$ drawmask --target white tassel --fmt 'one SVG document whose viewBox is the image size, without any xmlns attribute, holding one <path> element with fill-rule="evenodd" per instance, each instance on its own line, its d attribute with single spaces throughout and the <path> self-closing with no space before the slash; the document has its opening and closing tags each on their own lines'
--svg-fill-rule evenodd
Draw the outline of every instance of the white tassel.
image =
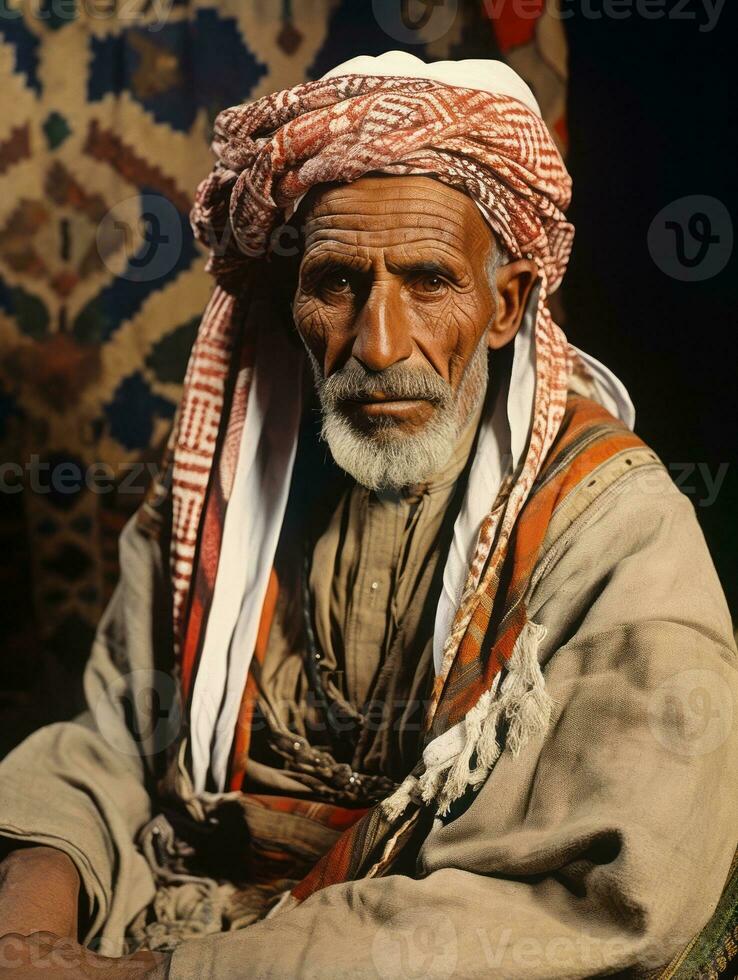
<svg viewBox="0 0 738 980">
<path fill-rule="evenodd" d="M 552 707 L 538 659 L 538 647 L 548 631 L 545 626 L 528 621 L 520 632 L 505 670 L 505 680 L 500 684 L 500 674 L 489 690 L 484 693 L 462 721 L 429 744 L 422 755 L 426 770 L 418 778 L 411 773 L 392 795 L 380 805 L 388 819 L 399 818 L 411 802 L 429 804 L 436 801 L 439 816 L 446 815 L 454 801 L 462 796 L 468 787 L 478 788 L 485 780 L 500 755 L 499 726 L 503 718 L 507 723 L 506 745 L 516 757 L 530 739 L 544 732 L 549 724 Z M 476 753 L 475 768 L 471 769 L 471 760 Z"/>
<path fill-rule="evenodd" d="M 506 667 L 506 676 L 499 688 L 499 696 L 495 697 L 497 684 L 484 694 L 466 717 L 463 747 L 452 763 L 444 766 L 449 772 L 441 787 L 439 777 L 443 773 L 433 773 L 433 793 L 423 792 L 424 802 L 437 799 L 439 816 L 447 814 L 453 802 L 462 796 L 468 787 L 479 788 L 502 752 L 498 736 L 499 724 L 503 717 L 508 723 L 506 743 L 515 757 L 530 739 L 545 731 L 548 725 L 553 704 L 545 689 L 545 683 L 538 659 L 538 646 L 547 633 L 547 627 L 528 621 L 522 629 Z M 421 788 L 427 783 L 430 775 L 427 771 L 420 779 Z M 476 752 L 476 766 L 470 770 L 470 760 Z"/>
<path fill-rule="evenodd" d="M 421 798 L 424 803 L 431 803 L 438 795 L 445 777 L 454 760 L 448 760 L 445 764 L 430 768 L 420 778 L 420 782 Z"/>
<path fill-rule="evenodd" d="M 501 748 L 498 738 L 499 721 L 502 711 L 502 706 L 498 698 L 491 706 L 477 744 L 477 768 L 485 775 L 492 767 L 499 756 Z"/>
<path fill-rule="evenodd" d="M 518 638 L 508 665 L 508 675 L 502 689 L 510 681 L 510 691 L 503 691 L 506 696 L 504 710 L 509 725 L 506 742 L 515 757 L 530 739 L 544 732 L 548 726 L 552 709 L 552 702 L 545 688 L 545 682 L 538 659 L 538 646 L 547 633 L 546 627 L 528 621 Z"/>
<path fill-rule="evenodd" d="M 476 749 L 477 743 L 481 734 L 483 724 L 490 709 L 490 703 L 492 699 L 492 689 L 484 692 L 472 709 L 467 714 L 465 720 L 465 740 L 462 750 L 454 761 L 446 778 L 439 801 L 440 805 L 439 813 L 444 816 L 451 803 L 464 793 L 469 783 L 471 758 Z"/>
<path fill-rule="evenodd" d="M 417 777 L 410 773 L 403 781 L 393 794 L 381 802 L 381 807 L 386 817 L 391 820 L 399 818 L 410 803 L 416 801 L 419 795 L 419 781 Z"/>
<path fill-rule="evenodd" d="M 263 918 L 269 919 L 274 917 L 297 906 L 298 902 L 294 897 L 289 890 L 285 890 L 277 901 Z"/>
</svg>

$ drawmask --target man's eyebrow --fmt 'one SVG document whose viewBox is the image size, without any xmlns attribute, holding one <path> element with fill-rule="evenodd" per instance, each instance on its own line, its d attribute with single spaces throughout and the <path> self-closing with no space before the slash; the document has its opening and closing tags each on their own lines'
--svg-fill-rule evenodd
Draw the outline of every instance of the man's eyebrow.
<svg viewBox="0 0 738 980">
<path fill-rule="evenodd" d="M 428 258 L 407 256 L 386 258 L 386 266 L 392 272 L 425 274 L 438 276 L 455 280 L 461 280 L 466 272 L 458 264 L 445 261 L 441 258 Z"/>
<path fill-rule="evenodd" d="M 342 268 L 360 269 L 364 268 L 370 263 L 366 260 L 352 252 L 346 252 L 324 246 L 304 252 L 302 263 L 303 269 L 309 269 L 313 271 L 322 271 L 326 269 Z"/>
</svg>

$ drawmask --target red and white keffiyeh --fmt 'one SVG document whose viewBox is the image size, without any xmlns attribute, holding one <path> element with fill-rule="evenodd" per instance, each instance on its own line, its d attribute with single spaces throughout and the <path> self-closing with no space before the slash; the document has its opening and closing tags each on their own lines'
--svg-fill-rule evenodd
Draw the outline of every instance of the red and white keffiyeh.
<svg viewBox="0 0 738 980">
<path fill-rule="evenodd" d="M 510 397 L 529 399 L 514 484 L 503 505 L 494 509 L 498 488 L 483 469 L 472 475 L 458 526 L 473 536 L 456 556 L 456 583 L 444 590 L 446 613 L 439 612 L 436 637 L 438 692 L 488 579 L 496 573 L 512 529 L 559 428 L 564 412 L 569 378 L 578 355 L 550 316 L 546 298 L 562 281 L 574 234 L 563 213 L 570 200 L 571 181 L 528 88 L 508 67 L 495 62 L 477 62 L 477 87 L 448 83 L 454 68 L 442 71 L 404 55 L 413 65 L 411 73 L 389 75 L 386 59 L 359 59 L 375 72 L 335 74 L 220 113 L 215 128 L 216 167 L 199 188 L 191 217 L 196 236 L 212 250 L 208 266 L 218 282 L 193 350 L 171 448 L 174 457 L 172 553 L 174 641 L 181 651 L 185 686 L 190 688 L 192 748 L 196 787 L 203 788 L 208 768 L 219 786 L 224 784 L 228 753 L 286 499 L 299 419 L 299 354 L 268 335 L 268 324 L 246 297 L 255 257 L 268 254 L 271 234 L 309 189 L 320 183 L 352 181 L 369 172 L 429 175 L 471 196 L 510 257 L 533 257 L 540 273 L 537 295 L 521 357 L 530 367 Z M 614 401 L 629 415 L 627 396 L 614 378 L 592 360 L 590 370 L 611 389 Z M 280 364 L 279 396 L 275 395 L 274 363 Z M 495 439 L 490 425 L 480 444 Z M 238 515 L 228 504 L 238 495 Z M 253 500 L 268 495 L 263 507 Z"/>
</svg>

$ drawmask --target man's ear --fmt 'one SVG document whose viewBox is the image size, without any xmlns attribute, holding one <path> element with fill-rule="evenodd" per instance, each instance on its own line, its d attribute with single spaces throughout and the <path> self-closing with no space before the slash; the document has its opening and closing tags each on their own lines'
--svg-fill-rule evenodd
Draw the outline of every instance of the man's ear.
<svg viewBox="0 0 738 980">
<path fill-rule="evenodd" d="M 496 272 L 496 315 L 489 331 L 488 344 L 490 349 L 494 350 L 502 348 L 514 338 L 520 326 L 532 288 L 538 276 L 537 266 L 532 259 L 519 259 L 500 266 Z"/>
</svg>

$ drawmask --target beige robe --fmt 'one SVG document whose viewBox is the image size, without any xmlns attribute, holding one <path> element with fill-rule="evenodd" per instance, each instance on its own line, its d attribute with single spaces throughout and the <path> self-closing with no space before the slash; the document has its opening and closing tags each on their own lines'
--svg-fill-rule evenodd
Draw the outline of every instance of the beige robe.
<svg viewBox="0 0 738 980">
<path fill-rule="evenodd" d="M 738 839 L 736 770 L 738 673 L 729 615 L 690 502 L 677 491 L 660 465 L 629 470 L 617 456 L 598 471 L 598 480 L 581 484 L 554 516 L 527 602 L 530 618 L 549 629 L 539 651 L 555 712 L 547 732 L 515 757 L 506 749 L 467 809 L 454 820 L 433 820 L 411 875 L 397 874 L 327 887 L 298 907 L 240 930 L 182 943 L 172 957 L 169 980 L 260 978 L 480 977 L 563 980 L 617 973 L 632 977 L 664 963 L 705 924 L 718 901 Z M 129 733 L 120 701 L 150 683 L 153 647 L 145 625 L 165 579 L 157 546 L 131 522 L 121 538 L 122 581 L 101 625 L 84 681 L 92 715 L 34 733 L 0 765 L 0 830 L 4 835 L 61 848 L 77 863 L 90 911 L 87 940 L 101 936 L 109 953 L 118 951 L 127 924 L 154 896 L 150 868 L 134 845 L 134 837 L 152 814 L 151 753 L 167 732 L 140 719 L 137 739 Z M 145 712 L 143 700 L 132 700 L 134 716 Z"/>
</svg>

